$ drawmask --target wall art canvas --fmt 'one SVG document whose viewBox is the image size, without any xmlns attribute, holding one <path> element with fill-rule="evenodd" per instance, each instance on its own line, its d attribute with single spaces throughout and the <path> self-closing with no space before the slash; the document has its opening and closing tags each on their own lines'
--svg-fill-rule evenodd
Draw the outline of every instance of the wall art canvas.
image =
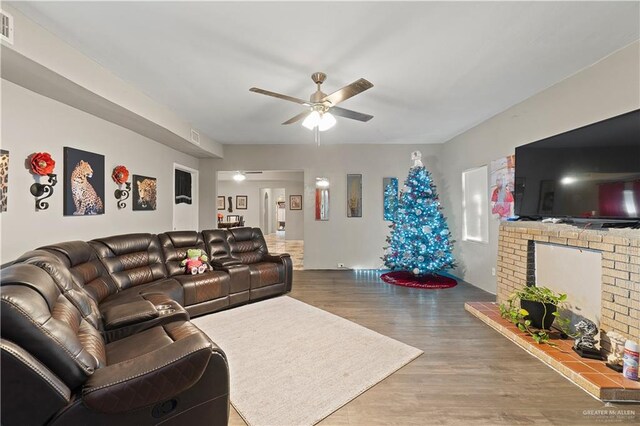
<svg viewBox="0 0 640 426">
<path fill-rule="evenodd" d="M 104 214 L 105 188 L 105 167 L 103 155 L 64 146 L 64 216 L 83 216 Z"/>
<path fill-rule="evenodd" d="M 4 150 L 0 150 L 0 212 L 6 212 L 8 205 L 8 190 L 9 168 L 9 151 Z"/>
<path fill-rule="evenodd" d="M 347 174 L 347 217 L 362 217 L 362 174 Z"/>
<path fill-rule="evenodd" d="M 490 181 L 491 192 L 490 196 L 491 212 L 495 219 L 504 220 L 514 215 L 514 210 L 515 166 L 515 155 L 511 155 L 492 161 L 491 160 Z"/>
<path fill-rule="evenodd" d="M 315 209 L 315 219 L 319 221 L 329 221 L 329 200 L 330 200 L 328 188 L 316 188 L 315 201 L 316 202 Z"/>
<path fill-rule="evenodd" d="M 217 210 L 225 210 L 226 207 L 225 198 L 224 196 L 217 196 Z"/>
<path fill-rule="evenodd" d="M 383 219 L 386 221 L 392 221 L 394 220 L 398 205 L 398 179 L 394 177 L 383 177 Z"/>
<path fill-rule="evenodd" d="M 236 209 L 241 210 L 245 210 L 247 209 L 248 201 L 248 196 L 242 195 L 237 195 L 236 198 Z"/>
<path fill-rule="evenodd" d="M 152 211 L 157 209 L 157 178 L 138 175 L 133 175 L 132 182 L 133 180 L 133 211 Z"/>
<path fill-rule="evenodd" d="M 302 195 L 290 195 L 289 199 L 290 203 L 290 210 L 302 210 Z"/>
</svg>

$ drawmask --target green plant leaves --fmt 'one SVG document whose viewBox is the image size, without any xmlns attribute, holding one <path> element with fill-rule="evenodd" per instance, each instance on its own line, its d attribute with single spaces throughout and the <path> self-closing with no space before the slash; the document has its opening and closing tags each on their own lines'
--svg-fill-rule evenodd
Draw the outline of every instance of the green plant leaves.
<svg viewBox="0 0 640 426">
<path fill-rule="evenodd" d="M 536 343 L 540 344 L 544 343 L 554 347 L 558 346 L 554 342 L 550 341 L 551 336 L 547 331 L 531 327 L 531 321 L 525 318 L 529 316 L 529 312 L 519 306 L 519 300 L 526 300 L 538 302 L 545 304 L 552 304 L 558 307 L 567 300 L 567 295 L 563 293 L 557 293 L 546 287 L 526 286 L 511 295 L 506 304 L 500 304 L 499 308 L 501 316 L 516 325 L 520 331 L 528 333 Z M 576 337 L 568 332 L 570 320 L 561 316 L 560 310 L 551 313 L 555 318 L 555 327 L 571 337 Z M 543 322 L 547 312 L 547 307 L 543 306 L 545 312 L 543 318 Z"/>
</svg>

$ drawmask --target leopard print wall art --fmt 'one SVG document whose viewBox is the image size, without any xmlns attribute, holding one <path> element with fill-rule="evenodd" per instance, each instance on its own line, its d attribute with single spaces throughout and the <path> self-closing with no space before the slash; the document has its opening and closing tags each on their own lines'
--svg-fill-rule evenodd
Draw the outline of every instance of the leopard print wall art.
<svg viewBox="0 0 640 426">
<path fill-rule="evenodd" d="M 133 175 L 132 179 L 133 183 L 133 210 L 142 211 L 152 211 L 157 209 L 157 182 L 156 178 L 137 175 Z"/>
<path fill-rule="evenodd" d="M 8 204 L 7 194 L 8 190 L 9 163 L 9 151 L 4 150 L 0 150 L 0 212 L 6 212 Z"/>
<path fill-rule="evenodd" d="M 64 147 L 64 216 L 78 216 L 97 215 L 104 214 L 105 175 L 104 162 L 104 156 L 102 155 L 67 147 Z"/>
</svg>

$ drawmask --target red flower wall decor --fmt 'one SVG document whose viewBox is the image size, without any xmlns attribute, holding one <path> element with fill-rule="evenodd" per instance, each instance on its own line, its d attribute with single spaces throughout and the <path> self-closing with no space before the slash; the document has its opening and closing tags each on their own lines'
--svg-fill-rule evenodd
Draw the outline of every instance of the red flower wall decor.
<svg viewBox="0 0 640 426">
<path fill-rule="evenodd" d="M 129 177 L 129 173 L 128 169 L 124 166 L 123 165 L 119 165 L 114 168 L 112 175 L 112 179 L 118 184 L 122 184 L 126 183 Z"/>
<path fill-rule="evenodd" d="M 53 173 L 55 166 L 55 162 L 52 158 L 50 154 L 46 152 L 40 152 L 32 154 L 32 155 L 29 161 L 32 173 L 38 175 L 43 176 L 48 175 Z"/>
</svg>

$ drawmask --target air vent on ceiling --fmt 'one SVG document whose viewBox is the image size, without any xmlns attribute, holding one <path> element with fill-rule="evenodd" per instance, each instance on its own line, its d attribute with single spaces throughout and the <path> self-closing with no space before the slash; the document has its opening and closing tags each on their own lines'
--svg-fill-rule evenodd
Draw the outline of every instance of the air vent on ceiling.
<svg viewBox="0 0 640 426">
<path fill-rule="evenodd" d="M 13 16 L 4 11 L 0 9 L 0 38 L 6 41 L 11 44 L 13 44 L 14 23 Z"/>
<path fill-rule="evenodd" d="M 196 130 L 192 129 L 191 130 L 191 140 L 194 144 L 199 145 L 200 145 L 200 136 L 198 132 Z"/>
</svg>

